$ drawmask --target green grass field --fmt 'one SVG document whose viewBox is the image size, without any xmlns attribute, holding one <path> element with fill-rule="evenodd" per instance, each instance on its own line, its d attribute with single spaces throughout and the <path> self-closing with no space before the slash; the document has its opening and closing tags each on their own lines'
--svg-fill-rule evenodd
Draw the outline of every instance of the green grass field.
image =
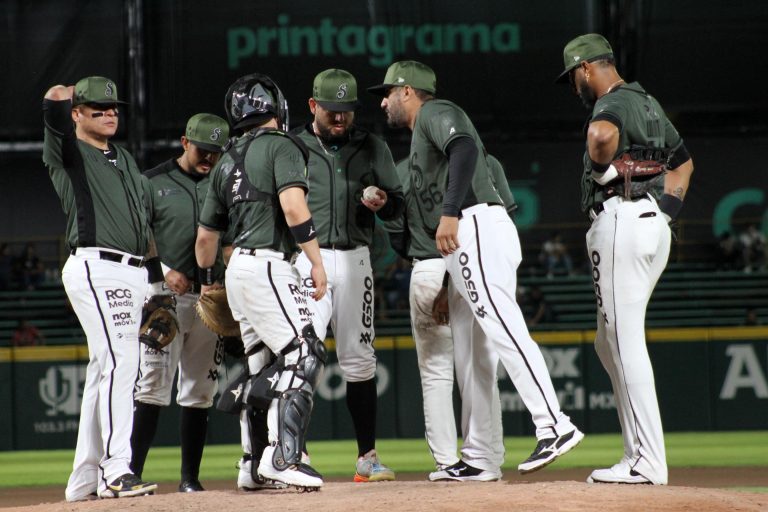
<svg viewBox="0 0 768 512">
<path fill-rule="evenodd" d="M 768 467 L 768 431 L 740 432 L 666 433 L 668 462 L 671 467 Z M 74 450 L 0 452 L 0 487 L 64 485 L 71 470 Z M 610 466 L 620 459 L 622 448 L 621 437 L 615 434 L 594 434 L 587 436 L 577 450 L 552 465 L 552 469 Z M 385 462 L 398 472 L 428 472 L 432 470 L 433 462 L 423 439 L 383 439 L 376 442 Z M 353 440 L 310 442 L 308 446 L 313 464 L 324 476 L 351 476 L 356 455 L 356 446 Z M 239 445 L 213 445 L 206 447 L 201 470 L 201 480 L 231 479 L 235 477 L 235 464 L 241 454 Z M 160 447 L 151 449 L 143 476 L 154 482 L 178 481 L 180 455 L 178 447 Z M 535 445 L 533 437 L 517 438 L 507 437 L 505 441 L 507 453 L 504 469 L 515 470 L 518 462 L 530 454 Z"/>
</svg>

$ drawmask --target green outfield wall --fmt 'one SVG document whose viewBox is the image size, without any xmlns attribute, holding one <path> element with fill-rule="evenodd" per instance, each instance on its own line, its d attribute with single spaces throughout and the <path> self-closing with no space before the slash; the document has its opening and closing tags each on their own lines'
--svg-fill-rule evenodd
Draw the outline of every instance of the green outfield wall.
<svg viewBox="0 0 768 512">
<path fill-rule="evenodd" d="M 648 331 L 649 349 L 655 370 L 656 383 L 664 425 L 667 431 L 687 431 L 768 429 L 768 327 L 655 329 Z M 86 346 L 0 348 L 0 429 L 0 450 L 71 448 L 75 445 L 83 383 L 88 354 Z M 592 342 L 595 331 L 536 332 L 563 409 L 587 432 L 619 432 L 619 427 L 609 381 L 596 356 Z M 415 438 L 423 436 L 423 418 L 420 385 L 413 340 L 406 336 L 378 338 L 375 343 L 378 355 L 377 385 L 379 393 L 378 436 L 384 438 L 398 437 Z M 331 358 L 318 387 L 310 430 L 313 439 L 338 439 L 355 437 L 345 403 L 345 387 L 332 349 Z M 500 369 L 499 378 L 505 436 L 533 433 L 530 417 L 506 374 Z M 239 443 L 239 430 L 236 417 L 211 410 L 209 443 Z M 157 441 L 159 445 L 177 445 L 179 408 L 174 404 L 163 411 Z M 240 374 L 240 365 L 231 361 L 221 373 L 222 384 Z"/>
</svg>

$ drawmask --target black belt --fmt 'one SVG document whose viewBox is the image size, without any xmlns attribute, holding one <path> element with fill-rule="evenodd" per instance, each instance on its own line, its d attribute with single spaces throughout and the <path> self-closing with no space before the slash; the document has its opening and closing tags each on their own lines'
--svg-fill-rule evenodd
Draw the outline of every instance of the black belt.
<svg viewBox="0 0 768 512">
<path fill-rule="evenodd" d="M 611 196 L 611 197 L 602 202 L 596 203 L 591 208 L 595 215 L 598 215 L 604 211 L 604 202 L 617 196 Z M 629 198 L 630 201 L 634 202 L 639 200 L 646 199 L 651 200 L 647 194 L 642 194 L 644 195 Z"/>
<path fill-rule="evenodd" d="M 124 255 L 107 251 L 98 250 L 100 260 L 105 260 L 119 263 L 123 263 Z M 129 265 L 134 267 L 141 268 L 144 266 L 144 258 L 139 258 L 129 257 L 125 263 Z M 72 255 L 76 254 L 76 250 L 74 247 L 70 252 Z"/>
<path fill-rule="evenodd" d="M 363 244 L 352 245 L 346 244 L 321 244 L 320 247 L 321 249 L 340 250 L 344 251 L 353 250 L 359 248 L 363 246 Z"/>
<path fill-rule="evenodd" d="M 272 249 L 264 248 L 247 248 L 239 247 L 240 254 L 244 255 L 255 256 L 258 250 L 271 250 L 275 252 L 279 252 Z M 290 261 L 292 255 L 289 253 L 281 253 L 284 261 Z"/>
</svg>

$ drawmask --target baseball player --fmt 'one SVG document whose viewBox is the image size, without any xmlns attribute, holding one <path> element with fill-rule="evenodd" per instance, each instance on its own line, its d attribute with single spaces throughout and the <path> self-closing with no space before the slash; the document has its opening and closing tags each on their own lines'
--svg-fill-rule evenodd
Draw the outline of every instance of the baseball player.
<svg viewBox="0 0 768 512">
<path fill-rule="evenodd" d="M 414 197 L 410 193 L 410 182 L 408 160 L 404 159 L 396 166 L 406 197 L 406 208 L 403 218 L 385 223 L 393 248 L 404 258 L 411 260 L 413 265 L 409 293 L 411 323 L 422 387 L 426 439 L 438 470 L 430 474 L 430 480 L 445 479 L 462 481 L 471 480 L 498 480 L 501 476 L 500 467 L 504 459 L 503 431 L 497 383 L 492 384 L 493 393 L 487 406 L 491 407 L 489 424 L 482 426 L 483 432 L 470 432 L 468 428 L 473 404 L 470 399 L 462 401 L 462 431 L 464 435 L 462 458 L 467 461 L 473 459 L 473 451 L 487 449 L 486 458 L 497 463 L 497 469 L 475 475 L 457 476 L 442 471 L 458 462 L 453 404 L 454 362 L 454 347 L 450 329 L 447 296 L 435 318 L 435 302 L 443 286 L 445 264 L 432 239 L 425 231 L 415 207 Z M 495 157 L 488 155 L 494 182 L 510 216 L 516 207 L 501 164 Z M 471 385 L 471 365 L 456 364 L 460 394 L 464 395 L 464 384 Z M 472 355 L 461 353 L 463 347 L 457 347 L 456 358 L 461 362 Z M 496 371 L 488 371 L 485 375 L 496 380 Z M 473 450 L 472 444 L 476 439 L 481 441 L 480 447 Z"/>
<path fill-rule="evenodd" d="M 330 321 L 334 334 L 339 364 L 346 384 L 347 406 L 352 417 L 358 444 L 355 482 L 395 480 L 395 473 L 380 461 L 375 448 L 377 408 L 377 393 L 375 377 L 373 280 L 369 249 L 373 237 L 374 213 L 384 220 L 399 217 L 404 206 L 402 191 L 388 147 L 380 138 L 353 125 L 357 104 L 357 82 L 349 72 L 338 69 L 328 69 L 315 76 L 309 107 L 314 117 L 312 122 L 293 132 L 309 149 L 308 176 L 309 189 L 308 204 L 317 221 L 316 228 L 324 265 L 328 272 L 328 294 L 321 300 L 313 304 L 313 323 L 320 339 L 324 339 Z M 309 293 L 312 289 L 310 277 L 311 264 L 307 254 L 301 253 L 296 263 Z M 376 193 L 369 198 L 363 197 L 363 190 L 373 186 Z"/>
<path fill-rule="evenodd" d="M 310 276 L 316 288 L 310 300 L 319 300 L 326 294 L 327 280 L 317 239 L 317 231 L 305 199 L 307 188 L 305 147 L 284 132 L 288 122 L 288 106 L 278 86 L 266 75 L 252 74 L 238 79 L 229 89 L 225 97 L 225 105 L 231 128 L 242 132 L 211 173 L 210 187 L 201 214 L 195 250 L 203 293 L 214 283 L 213 268 L 219 244 L 219 234 L 230 226 L 236 226 L 232 252 L 225 277 L 228 300 L 234 317 L 239 323 L 252 377 L 244 393 L 248 404 L 262 404 L 267 412 L 269 446 L 265 448 L 254 473 L 255 459 L 241 460 L 240 471 L 250 470 L 251 475 L 310 490 L 323 486 L 322 477 L 309 465 L 301 462 L 302 450 L 313 404 L 313 393 L 326 359 L 325 347 L 314 331 L 298 272 L 289 262 L 297 244 L 305 252 L 312 266 Z M 252 439 L 242 439 L 245 453 L 252 449 Z M 245 437 L 251 437 L 251 429 L 241 427 Z"/>
<path fill-rule="evenodd" d="M 144 268 L 144 256 L 149 251 L 149 236 L 140 173 L 132 156 L 124 149 L 108 141 L 117 132 L 120 101 L 114 81 L 104 77 L 94 76 L 81 79 L 75 86 L 55 85 L 46 92 L 43 105 L 45 127 L 43 157 L 67 219 L 67 239 L 71 253 L 62 271 L 62 280 L 69 299 L 87 337 L 89 360 L 83 392 L 77 443 L 73 467 L 65 493 L 67 501 L 135 496 L 153 492 L 158 485 L 143 481 L 131 472 L 129 465 L 131 458 L 130 435 L 133 418 L 132 397 L 139 361 L 139 324 L 147 282 L 147 272 Z"/>
<path fill-rule="evenodd" d="M 134 395 L 134 420 L 131 438 L 132 454 L 131 469 L 140 477 L 158 425 L 160 409 L 170 404 L 173 379 L 178 367 L 177 402 L 180 406 L 181 481 L 179 492 L 204 491 L 199 479 L 199 470 L 207 431 L 208 413 L 217 389 L 218 368 L 222 359 L 218 337 L 203 324 L 194 307 L 199 295 L 200 285 L 196 280 L 196 265 L 194 253 L 198 216 L 208 190 L 210 170 L 218 160 L 229 133 L 227 121 L 212 114 L 201 113 L 191 117 L 181 138 L 183 154 L 145 172 L 145 198 L 147 202 L 148 215 L 162 263 L 163 280 L 159 284 L 172 291 L 175 296 L 179 327 L 176 339 L 164 349 L 157 350 L 142 344 L 139 373 Z M 217 265 L 214 279 L 223 283 L 223 262 Z"/>
<path fill-rule="evenodd" d="M 693 170 L 693 164 L 681 138 L 657 101 L 637 83 L 625 83 L 616 71 L 611 45 L 599 34 L 587 34 L 575 38 L 566 45 L 563 53 L 565 68 L 557 81 L 569 81 L 591 113 L 587 131 L 587 149 L 584 155 L 584 170 L 581 176 L 582 209 L 593 221 L 586 237 L 598 307 L 595 349 L 611 380 L 624 441 L 624 454 L 620 462 L 610 468 L 594 470 L 587 482 L 596 482 L 665 485 L 668 479 L 662 426 L 655 390 L 653 372 L 645 341 L 645 310 L 656 283 L 667 263 L 671 237 L 668 223 L 678 216 Z M 619 175 L 616 160 L 628 154 L 633 159 L 664 163 L 670 171 L 647 179 Z"/>
<path fill-rule="evenodd" d="M 454 347 L 472 345 L 472 358 L 456 361 L 473 366 L 473 387 L 462 398 L 478 405 L 492 395 L 491 379 L 481 373 L 494 370 L 493 357 L 499 357 L 533 418 L 538 442 L 532 454 L 517 467 L 520 472 L 527 473 L 538 470 L 573 448 L 584 436 L 561 410 L 541 352 L 529 334 L 519 307 L 515 301 L 516 271 L 522 258 L 517 232 L 492 181 L 484 147 L 468 116 L 454 103 L 434 98 L 436 79 L 431 68 L 414 60 L 393 63 L 388 69 L 383 84 L 367 89 L 384 97 L 381 104 L 391 127 L 409 127 L 413 133 L 409 161 L 411 190 L 416 198 L 415 207 L 427 233 L 434 236 L 437 249 L 443 257 L 450 280 L 458 293 L 448 296 Z M 478 475 L 499 470 L 495 460 L 483 460 L 480 455 L 470 463 L 463 459 L 443 471 L 455 477 Z M 470 424 L 486 425 L 490 423 L 490 408 L 473 412 Z"/>
</svg>

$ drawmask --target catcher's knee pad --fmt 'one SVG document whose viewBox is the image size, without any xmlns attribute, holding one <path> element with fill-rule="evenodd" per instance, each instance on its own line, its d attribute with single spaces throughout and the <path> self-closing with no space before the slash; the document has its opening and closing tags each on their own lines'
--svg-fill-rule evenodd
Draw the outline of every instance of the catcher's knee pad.
<svg viewBox="0 0 768 512">
<path fill-rule="evenodd" d="M 248 363 L 251 376 L 244 389 L 244 402 L 251 407 L 258 409 L 268 409 L 272 400 L 278 396 L 275 390 L 284 364 L 281 356 L 277 357 L 264 345 L 263 349 L 249 356 Z"/>
</svg>

